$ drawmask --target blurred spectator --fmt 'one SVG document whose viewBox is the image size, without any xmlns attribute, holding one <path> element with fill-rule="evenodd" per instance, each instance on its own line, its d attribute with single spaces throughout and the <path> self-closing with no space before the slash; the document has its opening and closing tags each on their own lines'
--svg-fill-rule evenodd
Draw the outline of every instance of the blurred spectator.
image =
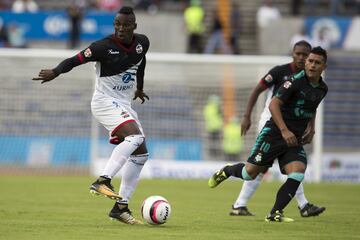
<svg viewBox="0 0 360 240">
<path fill-rule="evenodd" d="M 320 13 L 324 14 L 324 13 L 320 11 L 325 10 L 329 11 L 325 14 L 332 15 L 337 15 L 340 13 L 340 9 L 344 7 L 343 4 L 347 2 L 351 2 L 353 0 L 331 0 L 327 1 L 311 0 L 304 0 L 305 6 L 307 10 L 307 12 L 306 10 L 307 15 L 317 15 Z"/>
<path fill-rule="evenodd" d="M 224 125 L 223 134 L 223 144 L 222 142 L 223 151 L 225 155 L 225 160 L 228 161 L 240 161 L 240 154 L 242 150 L 243 146 L 243 140 L 241 134 L 241 129 L 239 119 L 235 117 L 232 117 L 228 123 Z"/>
<path fill-rule="evenodd" d="M 10 24 L 8 27 L 8 38 L 9 46 L 15 48 L 25 48 L 27 47 L 27 43 L 24 34 L 25 34 L 23 28 L 15 24 Z"/>
<path fill-rule="evenodd" d="M 69 21 L 69 48 L 74 49 L 78 47 L 79 47 L 80 43 L 81 25 L 83 16 L 83 12 L 84 2 L 78 1 L 73 1 L 73 3 L 69 6 L 67 10 Z"/>
<path fill-rule="evenodd" d="M 119 10 L 123 4 L 122 0 L 97 0 L 97 6 L 98 10 L 114 12 Z"/>
<path fill-rule="evenodd" d="M 235 2 L 233 2 L 232 6 L 230 23 L 231 25 L 231 31 L 230 42 L 233 54 L 240 54 L 239 41 L 239 39 L 241 31 L 241 14 L 239 9 L 239 5 Z"/>
<path fill-rule="evenodd" d="M 29 12 L 33 13 L 38 11 L 39 8 L 38 7 L 37 3 L 33 0 L 15 0 L 12 6 L 12 11 L 15 13 L 20 13 Z"/>
<path fill-rule="evenodd" d="M 189 7 L 186 8 L 184 12 L 184 18 L 186 26 L 187 34 L 188 34 L 187 45 L 187 52 L 190 53 L 202 53 L 202 38 L 204 31 L 204 25 L 203 23 L 205 14 L 203 9 L 199 0 L 191 0 L 190 3 Z"/>
<path fill-rule="evenodd" d="M 8 34 L 6 26 L 0 17 L 0 48 L 3 47 L 8 47 Z"/>
<path fill-rule="evenodd" d="M 270 0 L 264 0 L 262 6 L 260 6 L 257 12 L 257 23 L 258 27 L 262 28 L 267 26 L 271 24 L 274 20 L 281 18 L 280 10 L 272 5 L 272 1 Z"/>
<path fill-rule="evenodd" d="M 316 15 L 315 13 L 318 8 L 319 10 L 320 6 L 318 0 L 305 0 L 304 3 L 306 11 L 306 14 L 309 15 Z"/>
<path fill-rule="evenodd" d="M 11 0 L 0 0 L 0 10 L 7 10 L 11 8 L 12 2 Z"/>
<path fill-rule="evenodd" d="M 294 16 L 298 16 L 300 12 L 301 7 L 303 3 L 303 0 L 291 0 L 290 3 L 291 5 L 290 6 L 291 14 Z"/>
<path fill-rule="evenodd" d="M 333 15 L 337 15 L 339 13 L 339 9 L 341 2 L 342 1 L 336 0 L 330 0 L 330 14 Z"/>
<path fill-rule="evenodd" d="M 206 54 L 210 54 L 214 53 L 218 50 L 220 50 L 220 53 L 225 54 L 231 54 L 232 52 L 230 47 L 224 36 L 223 28 L 218 11 L 215 10 L 213 16 L 213 23 L 211 33 L 208 40 L 205 48 L 205 52 Z"/>
<path fill-rule="evenodd" d="M 223 121 L 222 117 L 220 97 L 216 95 L 210 95 L 208 98 L 206 105 L 204 106 L 203 113 L 207 134 L 209 150 L 209 155 L 215 158 L 219 157 L 221 153 L 220 148 L 220 142 L 222 129 L 223 125 Z"/>
<path fill-rule="evenodd" d="M 305 29 L 306 28 L 302 27 L 299 32 L 294 35 L 291 39 L 290 44 L 290 49 L 292 50 L 295 44 L 296 43 L 303 40 L 311 44 L 312 44 L 312 40 L 311 40 L 310 36 L 307 35 L 305 31 Z"/>
</svg>

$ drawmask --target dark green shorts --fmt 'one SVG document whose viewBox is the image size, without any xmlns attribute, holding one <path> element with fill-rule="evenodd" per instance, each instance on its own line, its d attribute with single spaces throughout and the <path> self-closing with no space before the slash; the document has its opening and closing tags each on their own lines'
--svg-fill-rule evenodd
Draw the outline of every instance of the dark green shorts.
<svg viewBox="0 0 360 240">
<path fill-rule="evenodd" d="M 281 172 L 284 173 L 283 170 L 284 166 L 291 162 L 296 161 L 303 162 L 307 166 L 307 157 L 305 152 L 302 146 L 288 147 L 285 141 L 279 133 L 275 131 L 268 127 L 264 127 L 261 132 L 260 132 L 252 149 L 249 157 L 247 161 L 252 164 L 259 166 L 271 167 L 275 159 L 278 159 L 279 164 Z"/>
</svg>

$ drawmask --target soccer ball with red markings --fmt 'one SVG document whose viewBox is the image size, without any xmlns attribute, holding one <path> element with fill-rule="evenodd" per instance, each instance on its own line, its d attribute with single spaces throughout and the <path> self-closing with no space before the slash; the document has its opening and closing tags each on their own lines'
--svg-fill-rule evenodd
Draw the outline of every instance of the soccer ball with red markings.
<svg viewBox="0 0 360 240">
<path fill-rule="evenodd" d="M 171 214 L 171 207 L 169 203 L 164 197 L 160 196 L 151 196 L 147 198 L 146 198 L 143 203 L 141 209 L 142 216 L 145 221 L 150 224 L 155 225 L 164 224 L 169 218 Z"/>
</svg>

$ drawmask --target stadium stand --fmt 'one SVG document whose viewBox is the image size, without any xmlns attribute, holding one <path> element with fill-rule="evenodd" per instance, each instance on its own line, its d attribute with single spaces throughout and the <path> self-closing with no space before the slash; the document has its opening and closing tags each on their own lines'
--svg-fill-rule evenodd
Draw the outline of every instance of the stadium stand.
<svg viewBox="0 0 360 240">
<path fill-rule="evenodd" d="M 325 101 L 324 118 L 324 148 L 328 150 L 353 151 L 357 151 L 360 145 L 360 128 L 359 124 L 360 118 L 360 108 L 359 110 L 360 98 L 359 92 L 360 86 L 360 70 L 358 67 L 360 63 L 360 58 L 355 56 L 338 56 L 329 59 L 329 66 L 326 72 L 326 80 L 330 90 Z"/>
</svg>

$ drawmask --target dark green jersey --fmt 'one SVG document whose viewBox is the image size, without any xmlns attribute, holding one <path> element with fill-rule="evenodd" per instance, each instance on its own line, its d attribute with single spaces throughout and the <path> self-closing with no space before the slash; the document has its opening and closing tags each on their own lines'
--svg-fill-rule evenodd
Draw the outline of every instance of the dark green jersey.
<svg viewBox="0 0 360 240">
<path fill-rule="evenodd" d="M 297 74 L 292 76 L 289 80 L 284 82 L 277 92 L 275 96 L 282 100 L 281 113 L 287 127 L 291 131 L 298 137 L 302 136 L 307 126 L 308 122 L 312 119 L 316 112 L 318 106 L 327 93 L 328 89 L 327 85 L 321 78 L 319 84 L 315 86 L 310 83 L 306 75 L 304 70 Z M 272 123 L 275 124 L 272 119 L 271 120 Z"/>
</svg>

